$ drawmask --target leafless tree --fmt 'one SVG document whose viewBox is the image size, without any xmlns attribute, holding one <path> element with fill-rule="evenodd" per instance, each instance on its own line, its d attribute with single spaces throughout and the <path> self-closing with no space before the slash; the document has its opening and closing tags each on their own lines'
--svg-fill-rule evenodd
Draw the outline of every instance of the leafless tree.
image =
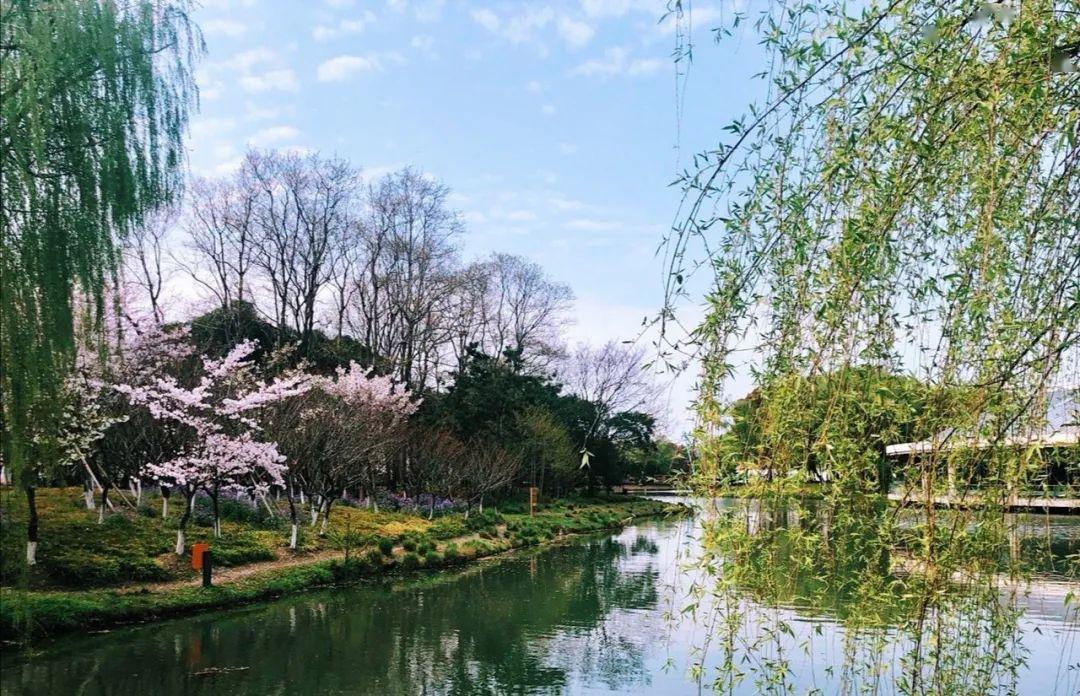
<svg viewBox="0 0 1080 696">
<path fill-rule="evenodd" d="M 428 517 L 433 519 L 436 496 L 449 496 L 456 492 L 466 472 L 467 456 L 465 445 L 448 431 L 421 426 L 411 428 L 410 437 L 409 484 L 417 494 L 428 493 Z"/>
<path fill-rule="evenodd" d="M 458 484 L 461 496 L 467 504 L 466 517 L 473 504 L 479 504 L 479 512 L 483 513 L 483 501 L 485 496 L 510 484 L 522 466 L 521 453 L 508 451 L 495 443 L 476 439 L 467 444 L 463 473 Z"/>
<path fill-rule="evenodd" d="M 455 240 L 463 228 L 458 215 L 447 207 L 448 188 L 415 170 L 406 169 L 388 176 L 369 188 L 362 262 L 357 269 L 350 324 L 356 334 L 378 355 L 392 365 L 398 380 L 412 386 L 428 385 L 436 379 L 448 341 L 451 292 L 458 262 Z"/>
<path fill-rule="evenodd" d="M 354 220 L 360 183 L 359 172 L 344 160 L 282 153 L 252 151 L 246 157 L 244 169 L 258 190 L 256 209 L 258 228 L 255 262 L 269 284 L 274 306 L 274 318 L 280 328 L 291 327 L 306 341 L 314 331 L 320 293 L 334 275 L 335 257 Z"/>
<path fill-rule="evenodd" d="M 622 344 L 611 341 L 597 348 L 582 343 L 560 366 L 559 375 L 571 392 L 597 405 L 595 419 L 587 434 L 583 449 L 587 448 L 588 440 L 612 414 L 627 411 L 642 411 L 653 415 L 659 410 L 658 405 L 661 395 L 661 389 L 646 366 L 647 348 L 633 344 Z"/>
<path fill-rule="evenodd" d="M 162 295 L 163 287 L 168 275 L 168 270 L 164 263 L 164 258 L 168 234 L 172 226 L 176 224 L 176 210 L 170 207 L 161 209 L 145 219 L 142 223 L 130 231 L 125 241 L 123 250 L 124 268 L 127 278 L 148 301 L 155 321 L 161 323 L 164 319 L 164 309 L 162 305 Z"/>
<path fill-rule="evenodd" d="M 568 322 L 567 313 L 574 296 L 569 286 L 550 280 L 539 265 L 519 256 L 502 253 L 495 253 L 481 264 L 483 275 L 488 279 L 486 298 L 485 325 L 485 348 L 490 354 L 498 355 L 508 349 L 519 352 L 525 361 L 537 367 L 545 367 L 563 352 L 561 339 L 563 330 Z"/>
<path fill-rule="evenodd" d="M 235 302 L 249 299 L 248 279 L 252 271 L 255 235 L 254 211 L 256 202 L 256 194 L 245 171 L 217 181 L 201 179 L 193 182 L 189 189 L 184 227 L 187 234 L 187 245 L 191 258 L 176 261 L 194 280 L 212 293 L 221 307 L 227 309 Z"/>
</svg>

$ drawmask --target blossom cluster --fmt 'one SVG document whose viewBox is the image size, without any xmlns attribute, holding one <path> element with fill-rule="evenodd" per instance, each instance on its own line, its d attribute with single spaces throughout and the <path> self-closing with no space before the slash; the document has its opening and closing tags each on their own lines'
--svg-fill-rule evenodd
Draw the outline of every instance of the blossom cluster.
<svg viewBox="0 0 1080 696">
<path fill-rule="evenodd" d="M 275 443 L 257 440 L 258 423 L 249 416 L 253 411 L 305 393 L 314 383 L 310 376 L 300 373 L 270 382 L 255 379 L 250 361 L 257 344 L 247 341 L 237 345 L 221 359 L 203 358 L 201 373 L 192 387 L 183 386 L 174 376 L 160 376 L 141 384 L 116 384 L 113 388 L 128 398 L 131 403 L 146 408 L 155 419 L 186 427 L 188 434 L 185 445 L 177 456 L 165 462 L 147 464 L 143 470 L 151 477 L 192 491 L 199 488 L 259 490 L 284 483 L 285 459 L 279 452 Z"/>
</svg>

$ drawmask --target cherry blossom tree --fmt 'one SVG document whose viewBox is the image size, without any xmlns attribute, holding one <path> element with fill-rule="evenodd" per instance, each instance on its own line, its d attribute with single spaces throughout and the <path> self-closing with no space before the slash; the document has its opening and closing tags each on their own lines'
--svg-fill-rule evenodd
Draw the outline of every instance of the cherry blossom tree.
<svg viewBox="0 0 1080 696">
<path fill-rule="evenodd" d="M 255 418 L 258 411 L 285 400 L 303 395 L 313 385 L 312 377 L 299 371 L 269 382 L 260 379 L 250 357 L 258 346 L 249 340 L 239 343 L 221 359 L 203 357 L 198 375 L 186 386 L 170 375 L 160 376 L 143 385 L 119 384 L 113 387 L 132 402 L 145 408 L 154 419 L 172 424 L 183 434 L 183 441 L 175 456 L 158 463 L 149 463 L 144 470 L 148 476 L 180 491 L 185 497 L 185 508 L 179 524 L 176 548 L 178 556 L 184 552 L 186 526 L 190 518 L 196 493 L 201 490 L 209 495 L 213 504 L 214 534 L 220 536 L 219 497 L 225 491 L 242 491 L 262 495 L 271 487 L 284 485 L 285 459 L 274 442 L 257 438 L 261 430 Z"/>
<path fill-rule="evenodd" d="M 143 468 L 150 463 L 160 463 L 177 454 L 183 436 L 172 423 L 155 420 L 143 407 L 133 403 L 118 385 L 145 387 L 164 377 L 181 378 L 189 370 L 195 350 L 189 339 L 189 328 L 185 326 L 164 327 L 153 318 L 143 318 L 125 310 L 121 316 L 123 334 L 116 343 L 121 347 L 104 363 L 90 356 L 81 360 L 75 381 L 92 407 L 84 417 L 92 423 L 95 410 L 110 420 L 91 452 L 80 463 L 84 470 L 88 493 L 94 484 L 101 490 L 100 523 L 110 506 L 109 491 L 125 483 L 140 482 Z M 167 513 L 168 487 L 163 485 L 163 516 Z"/>
<path fill-rule="evenodd" d="M 265 410 L 263 423 L 289 461 L 286 490 L 288 496 L 292 526 L 290 546 L 296 549 L 298 518 L 294 496 L 297 490 L 307 493 L 311 503 L 312 527 L 322 518 L 321 530 L 325 532 L 334 500 L 345 490 L 360 487 L 373 492 L 377 475 L 397 451 L 405 437 L 407 420 L 419 405 L 404 388 L 388 377 L 369 374 L 368 370 L 354 362 L 347 368 L 339 368 L 334 376 L 311 379 L 311 388 L 299 402 L 281 403 L 275 408 Z"/>
</svg>

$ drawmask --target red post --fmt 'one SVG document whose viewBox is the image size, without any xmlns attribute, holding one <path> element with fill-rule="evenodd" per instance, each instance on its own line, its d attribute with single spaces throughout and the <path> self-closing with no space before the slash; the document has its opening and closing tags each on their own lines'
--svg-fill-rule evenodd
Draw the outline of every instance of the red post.
<svg viewBox="0 0 1080 696">
<path fill-rule="evenodd" d="M 209 549 L 209 545 L 205 543 L 196 543 L 192 545 L 191 554 L 191 560 L 192 568 L 198 570 L 203 568 L 203 556 Z"/>
</svg>

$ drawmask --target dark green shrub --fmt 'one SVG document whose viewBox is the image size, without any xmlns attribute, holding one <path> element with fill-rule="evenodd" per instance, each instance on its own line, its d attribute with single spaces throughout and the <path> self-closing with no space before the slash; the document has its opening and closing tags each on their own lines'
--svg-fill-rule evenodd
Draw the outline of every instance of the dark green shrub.
<svg viewBox="0 0 1080 696">
<path fill-rule="evenodd" d="M 462 517 L 458 515 L 447 515 L 437 519 L 429 528 L 429 533 L 432 538 L 442 540 L 463 536 L 469 531 Z"/>
<path fill-rule="evenodd" d="M 442 562 L 443 558 L 438 552 L 430 548 L 424 556 L 425 565 L 430 566 L 434 566 L 438 565 Z"/>
<path fill-rule="evenodd" d="M 503 522 L 503 517 L 498 511 L 489 509 L 482 513 L 474 512 L 470 516 L 465 522 L 465 527 L 470 531 L 477 531 L 494 526 Z"/>
<path fill-rule="evenodd" d="M 382 537 L 377 541 L 378 549 L 383 555 L 390 556 L 393 554 L 394 542 L 391 538 Z"/>
<path fill-rule="evenodd" d="M 402 557 L 401 562 L 402 567 L 407 570 L 416 568 L 419 565 L 420 559 L 415 553 L 409 552 Z"/>
<path fill-rule="evenodd" d="M 377 549 L 371 549 L 365 556 L 366 561 L 370 563 L 373 568 L 378 568 L 382 566 L 383 562 L 383 553 Z"/>
<path fill-rule="evenodd" d="M 414 552 L 417 548 L 417 542 L 415 538 L 411 537 L 407 537 L 402 540 L 402 546 L 406 552 Z"/>
</svg>

